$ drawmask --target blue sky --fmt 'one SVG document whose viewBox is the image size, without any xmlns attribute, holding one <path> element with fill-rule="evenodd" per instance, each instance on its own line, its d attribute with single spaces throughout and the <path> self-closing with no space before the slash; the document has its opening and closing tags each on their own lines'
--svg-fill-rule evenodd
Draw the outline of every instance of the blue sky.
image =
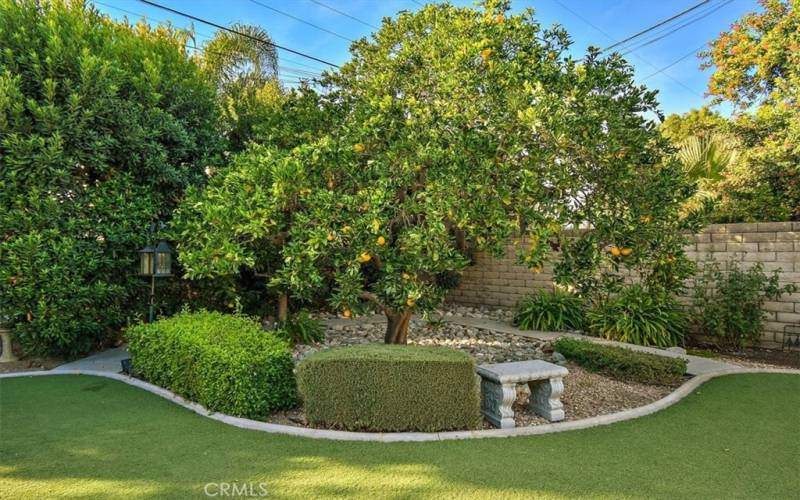
<svg viewBox="0 0 800 500">
<path fill-rule="evenodd" d="M 237 22 L 260 25 L 268 31 L 277 43 L 337 64 L 345 62 L 349 57 L 349 40 L 367 36 L 375 29 L 316 4 L 310 0 L 153 0 L 159 3 L 225 25 Z M 698 59 L 693 55 L 676 62 L 713 39 L 743 14 L 760 8 L 755 0 L 712 0 L 707 4 L 681 19 L 691 20 L 694 15 L 709 14 L 690 25 L 631 53 L 627 58 L 635 68 L 638 81 L 659 90 L 659 99 L 665 113 L 684 112 L 705 102 L 704 94 L 710 70 L 700 71 Z M 574 39 L 572 55 L 579 58 L 590 45 L 605 47 L 696 4 L 699 0 L 512 0 L 512 10 L 519 11 L 532 6 L 543 25 L 562 24 Z M 384 16 L 393 16 L 400 10 L 417 10 L 424 1 L 404 0 L 318 0 L 369 24 L 378 26 Z M 116 18 L 137 19 L 144 14 L 151 23 L 168 20 L 181 27 L 192 25 L 192 21 L 144 4 L 137 0 L 102 0 L 94 2 L 99 10 Z M 307 72 L 318 72 L 326 66 L 297 56 L 281 52 L 282 77 L 288 85 Z M 214 32 L 214 28 L 194 22 L 199 42 Z M 271 10 L 268 6 L 335 33 L 331 34 Z M 456 5 L 474 5 L 474 0 L 451 0 Z M 676 63 L 664 71 L 651 76 L 671 63 Z M 729 109 L 721 106 L 720 111 L 727 114 Z"/>
</svg>

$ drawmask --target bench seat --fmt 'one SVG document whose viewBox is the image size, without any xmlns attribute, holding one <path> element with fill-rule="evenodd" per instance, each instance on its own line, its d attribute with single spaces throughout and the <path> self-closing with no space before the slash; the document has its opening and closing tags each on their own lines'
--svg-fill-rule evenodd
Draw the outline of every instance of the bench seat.
<svg viewBox="0 0 800 500">
<path fill-rule="evenodd" d="M 563 391 L 563 377 L 569 373 L 565 367 L 541 360 L 524 361 L 481 365 L 476 369 L 481 378 L 481 410 L 485 417 L 494 425 L 501 428 L 513 428 L 515 424 L 512 406 L 516 398 L 516 384 L 527 383 L 530 388 L 529 406 L 532 411 L 552 422 L 564 420 L 564 412 L 560 397 Z"/>
</svg>

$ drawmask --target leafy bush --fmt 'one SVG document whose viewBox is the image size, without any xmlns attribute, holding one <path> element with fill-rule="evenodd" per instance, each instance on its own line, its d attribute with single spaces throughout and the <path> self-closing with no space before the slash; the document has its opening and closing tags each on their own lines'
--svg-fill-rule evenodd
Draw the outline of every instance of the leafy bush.
<svg viewBox="0 0 800 500">
<path fill-rule="evenodd" d="M 759 263 L 744 271 L 736 261 L 731 260 L 726 265 L 726 269 L 722 270 L 718 262 L 712 260 L 706 262 L 702 273 L 695 281 L 693 306 L 695 323 L 699 333 L 717 338 L 725 347 L 741 348 L 744 344 L 757 342 L 761 336 L 764 316 L 763 305 L 766 300 L 776 300 L 783 295 L 796 292 L 798 288 L 795 284 L 780 285 L 780 272 L 776 270 L 769 277 L 763 270 L 763 265 Z"/>
<path fill-rule="evenodd" d="M 303 399 L 308 420 L 314 425 L 352 430 L 385 431 L 437 431 L 478 428 L 481 423 L 479 407 L 479 391 L 474 362 L 470 356 L 462 352 L 441 348 L 430 348 L 390 345 L 361 345 L 350 347 L 321 351 L 307 357 L 299 365 L 297 371 L 298 386 Z"/>
<path fill-rule="evenodd" d="M 660 356 L 648 353 L 638 352 L 623 348 L 598 344 L 588 341 L 564 337 L 557 340 L 554 346 L 555 350 L 584 368 L 619 380 L 662 385 L 673 385 L 681 382 L 686 372 L 687 361 L 683 359 Z"/>
<path fill-rule="evenodd" d="M 516 306 L 513 323 L 523 329 L 546 331 L 556 331 L 579 330 L 584 329 L 585 319 L 585 308 L 581 298 L 572 294 L 557 289 L 550 292 L 541 292 L 523 299 Z"/>
<path fill-rule="evenodd" d="M 675 298 L 666 293 L 651 291 L 640 285 L 632 285 L 621 290 L 619 294 L 601 301 L 587 312 L 590 333 L 609 339 L 640 345 L 671 346 L 679 344 L 684 337 L 688 322 L 685 312 Z"/>
<path fill-rule="evenodd" d="M 127 333 L 134 372 L 150 382 L 169 389 L 214 411 L 250 418 L 264 418 L 270 411 L 292 407 L 296 402 L 296 389 L 293 374 L 294 363 L 290 346 L 286 341 L 262 330 L 259 323 L 244 317 L 212 312 L 187 313 L 183 312 L 173 317 L 149 324 L 142 324 L 130 328 Z"/>
<path fill-rule="evenodd" d="M 0 316 L 6 316 L 26 352 L 74 355 L 89 350 L 118 331 L 127 321 L 146 310 L 147 283 L 135 275 L 137 252 L 145 243 L 148 226 L 155 220 L 166 222 L 186 186 L 204 182 L 204 167 L 216 158 L 220 149 L 214 89 L 186 54 L 187 33 L 170 29 L 116 23 L 99 14 L 88 2 L 66 1 L 0 0 L 0 227 Z"/>
<path fill-rule="evenodd" d="M 323 341 L 325 337 L 325 329 L 322 322 L 311 317 L 307 311 L 302 311 L 290 316 L 282 326 L 281 332 L 290 340 L 294 343 L 309 344 Z"/>
</svg>

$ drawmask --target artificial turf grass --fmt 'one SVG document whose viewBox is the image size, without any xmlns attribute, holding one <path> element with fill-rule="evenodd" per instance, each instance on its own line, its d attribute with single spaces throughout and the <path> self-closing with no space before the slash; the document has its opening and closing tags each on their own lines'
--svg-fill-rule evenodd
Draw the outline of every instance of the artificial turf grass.
<svg viewBox="0 0 800 500">
<path fill-rule="evenodd" d="M 68 496 L 204 498 L 203 487 L 207 482 L 267 483 L 271 498 L 315 498 L 337 496 L 405 497 L 636 498 L 791 498 L 800 487 L 797 471 L 800 442 L 797 425 L 800 410 L 800 375 L 757 374 L 728 376 L 710 381 L 682 402 L 652 416 L 601 428 L 520 438 L 394 444 L 321 441 L 237 429 L 194 414 L 156 396 L 112 380 L 83 376 L 36 377 L 0 380 L 0 497 L 17 498 Z"/>
</svg>

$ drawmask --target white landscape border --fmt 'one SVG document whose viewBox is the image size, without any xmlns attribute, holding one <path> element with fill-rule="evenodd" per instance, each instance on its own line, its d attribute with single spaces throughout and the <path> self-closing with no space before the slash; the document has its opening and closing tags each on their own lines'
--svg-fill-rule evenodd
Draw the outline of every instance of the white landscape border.
<svg viewBox="0 0 800 500">
<path fill-rule="evenodd" d="M 170 391 L 139 379 L 116 373 L 86 370 L 43 371 L 21 372 L 0 374 L 0 379 L 38 376 L 81 375 L 103 377 L 119 381 L 157 395 L 198 414 L 220 422 L 240 428 L 309 438 L 345 441 L 404 442 L 424 442 L 463 439 L 513 437 L 544 434 L 590 428 L 638 418 L 660 411 L 676 403 L 689 395 L 702 384 L 714 378 L 727 375 L 755 373 L 772 373 L 800 375 L 800 370 L 773 368 L 737 368 L 711 372 L 693 377 L 667 396 L 647 405 L 610 414 L 570 421 L 540 425 L 510 428 L 467 431 L 456 431 L 429 433 L 417 432 L 373 433 L 317 429 L 270 423 L 252 420 L 209 411 L 201 405 L 187 400 Z"/>
</svg>

